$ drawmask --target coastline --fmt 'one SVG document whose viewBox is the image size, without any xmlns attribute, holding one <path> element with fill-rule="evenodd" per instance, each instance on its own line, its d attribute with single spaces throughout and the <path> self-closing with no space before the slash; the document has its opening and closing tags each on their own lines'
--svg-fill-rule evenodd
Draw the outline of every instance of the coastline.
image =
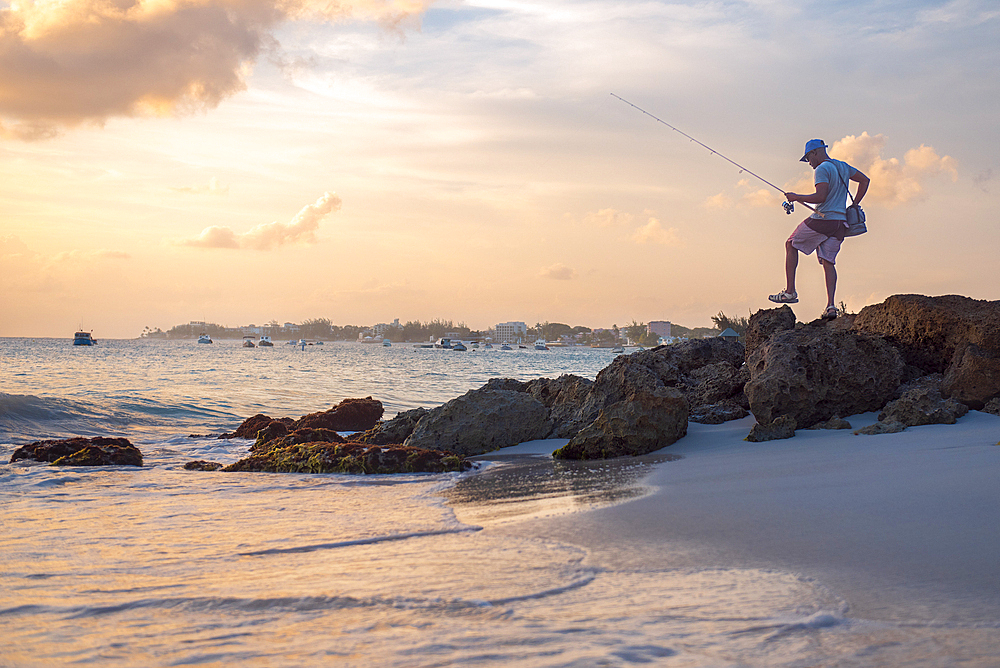
<svg viewBox="0 0 1000 668">
<path fill-rule="evenodd" d="M 588 551 L 588 564 L 612 568 L 777 569 L 820 581 L 847 602 L 851 617 L 906 623 L 1000 626 L 1000 604 L 995 591 L 1000 578 L 1000 537 L 993 512 L 1000 504 L 1000 446 L 1000 417 L 973 411 L 953 425 L 914 426 L 898 434 L 859 436 L 853 432 L 876 421 L 874 412 L 849 417 L 853 430 L 799 430 L 794 439 L 755 443 L 743 441 L 754 417 L 718 425 L 691 424 L 688 436 L 655 454 L 679 454 L 683 459 L 652 467 L 643 481 L 653 492 L 624 502 L 570 514 L 526 520 L 515 528 L 495 528 L 576 545 Z M 537 442 L 499 451 L 543 454 L 553 443 Z"/>
</svg>

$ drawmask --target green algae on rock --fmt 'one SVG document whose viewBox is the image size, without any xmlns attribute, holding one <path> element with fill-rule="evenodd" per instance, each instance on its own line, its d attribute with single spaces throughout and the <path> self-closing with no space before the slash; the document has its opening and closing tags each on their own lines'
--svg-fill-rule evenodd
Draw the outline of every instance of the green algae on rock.
<svg viewBox="0 0 1000 668">
<path fill-rule="evenodd" d="M 449 452 L 398 445 L 382 446 L 369 446 L 353 443 L 309 442 L 271 448 L 265 452 L 257 452 L 223 469 L 232 472 L 321 473 L 378 474 L 463 471 L 473 467 L 464 457 Z"/>
</svg>

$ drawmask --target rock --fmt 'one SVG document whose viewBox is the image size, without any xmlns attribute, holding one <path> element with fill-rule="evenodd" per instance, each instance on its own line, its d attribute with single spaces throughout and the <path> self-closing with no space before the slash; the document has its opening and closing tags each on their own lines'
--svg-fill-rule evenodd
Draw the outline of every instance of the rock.
<svg viewBox="0 0 1000 668">
<path fill-rule="evenodd" d="M 714 404 L 708 404 L 696 406 L 690 409 L 688 421 L 703 424 L 721 424 L 727 421 L 741 419 L 749 414 L 748 409 L 736 401 L 729 400 L 725 400 Z"/>
<path fill-rule="evenodd" d="M 191 461 L 184 464 L 184 469 L 187 470 L 210 471 L 216 471 L 222 469 L 223 465 L 220 463 L 202 460 L 197 460 L 195 461 Z"/>
<path fill-rule="evenodd" d="M 836 430 L 843 429 L 852 429 L 852 425 L 846 420 L 835 416 L 826 421 L 817 423 L 807 429 L 813 430 L 826 429 Z"/>
<path fill-rule="evenodd" d="M 786 439 L 794 437 L 797 424 L 793 417 L 787 415 L 783 415 L 778 417 L 768 424 L 755 423 L 747 437 L 744 440 L 751 442 L 763 442 L 773 440 Z"/>
<path fill-rule="evenodd" d="M 382 445 L 403 443 L 412 433 L 420 419 L 429 412 L 425 408 L 417 408 L 411 410 L 397 413 L 395 418 L 381 423 L 366 431 L 352 434 L 347 438 L 351 442 L 364 443 L 374 445 Z"/>
<path fill-rule="evenodd" d="M 37 441 L 18 448 L 12 455 L 10 462 L 27 459 L 50 463 L 62 466 L 107 466 L 120 465 L 139 466 L 143 465 L 141 452 L 125 438 L 97 437 L 91 438 L 75 437 L 70 439 Z"/>
<path fill-rule="evenodd" d="M 899 422 L 891 421 L 883 422 L 879 421 L 867 427 L 862 428 L 854 432 L 857 435 L 873 435 L 902 432 L 907 426 Z"/>
<path fill-rule="evenodd" d="M 287 433 L 281 434 L 274 438 L 268 438 L 268 429 L 261 430 L 258 434 L 258 439 L 250 448 L 250 453 L 264 452 L 275 447 L 286 447 L 292 445 L 310 442 L 344 443 L 345 439 L 333 430 L 322 428 L 302 428 Z"/>
<path fill-rule="evenodd" d="M 904 392 L 901 397 L 888 403 L 878 416 L 879 422 L 897 422 L 906 427 L 933 424 L 954 424 L 958 418 L 966 414 L 969 409 L 966 405 L 952 398 L 945 399 L 937 386 L 924 384 L 919 384 Z"/>
<path fill-rule="evenodd" d="M 984 412 L 1000 416 L 1000 398 L 995 398 L 986 403 L 986 404 L 982 410 Z"/>
<path fill-rule="evenodd" d="M 985 349 L 974 343 L 969 343 L 962 351 L 957 352 L 945 375 L 942 390 L 945 395 L 954 398 L 975 409 L 982 409 L 990 399 L 1000 396 L 1000 354 Z"/>
<path fill-rule="evenodd" d="M 323 428 L 338 431 L 365 431 L 374 427 L 382 417 L 384 410 L 381 402 L 370 397 L 362 399 L 345 399 L 334 407 L 326 411 L 309 414 L 295 422 L 294 429 L 311 428 Z"/>
<path fill-rule="evenodd" d="M 824 327 L 804 327 L 799 329 L 780 332 L 754 350 L 748 362 L 751 379 L 745 388 L 752 412 L 760 424 L 767 425 L 780 416 L 790 415 L 797 424 L 812 425 L 835 416 L 848 415 L 881 409 L 892 397 L 901 380 L 903 365 L 899 352 L 880 337 L 860 334 Z"/>
<path fill-rule="evenodd" d="M 217 438 L 222 439 L 230 439 L 237 438 L 255 440 L 259 431 L 269 426 L 275 419 L 263 414 L 258 414 L 250 418 L 248 418 L 232 433 L 224 433 Z M 289 426 L 293 423 L 292 419 L 287 418 L 279 418 L 277 421 Z"/>
<path fill-rule="evenodd" d="M 690 340 L 617 357 L 609 366 L 600 371 L 578 410 L 560 426 L 561 433 L 568 435 L 577 433 L 596 419 L 600 411 L 625 399 L 630 395 L 643 392 L 650 393 L 659 387 L 673 387 L 681 391 L 690 405 L 704 405 L 706 397 L 741 400 L 742 396 L 742 381 L 738 371 L 743 362 L 744 350 L 742 343 L 716 338 Z M 701 371 L 707 366 L 715 366 L 711 371 Z"/>
<path fill-rule="evenodd" d="M 956 295 L 929 297 L 921 295 L 893 295 L 880 304 L 868 306 L 861 310 L 854 324 L 854 330 L 861 332 L 883 335 L 899 348 L 906 362 L 921 369 L 926 373 L 945 373 L 955 357 L 971 343 L 995 356 L 1000 354 L 1000 301 L 982 301 Z"/>
<path fill-rule="evenodd" d="M 464 458 L 448 452 L 416 448 L 399 445 L 383 446 L 371 446 L 355 443 L 337 443 L 319 442 L 298 444 L 270 449 L 266 452 L 253 454 L 223 469 L 229 472 L 249 471 L 285 473 L 315 473 L 383 474 L 458 471 L 468 470 L 472 465 Z"/>
<path fill-rule="evenodd" d="M 266 447 L 266 444 L 284 436 L 288 434 L 292 425 L 291 421 L 286 422 L 279 420 L 272 420 L 255 433 L 255 442 L 251 447 L 251 451 Z"/>
<path fill-rule="evenodd" d="M 617 457 L 642 455 L 670 445 L 687 433 L 688 403 L 681 391 L 671 387 L 660 386 L 650 389 L 641 389 L 622 400 L 602 409 L 596 419 L 578 433 L 563 447 L 553 453 L 553 457 L 561 459 L 601 459 Z"/>
<path fill-rule="evenodd" d="M 762 309 L 751 315 L 747 327 L 745 337 L 745 355 L 748 360 L 752 352 L 777 332 L 794 329 L 796 325 L 796 318 L 791 308 L 787 304 L 778 308 L 770 309 Z"/>
<path fill-rule="evenodd" d="M 545 438 L 552 428 L 546 407 L 539 401 L 523 392 L 508 390 L 492 390 L 480 389 L 470 391 L 463 395 L 429 411 L 419 421 L 403 445 L 427 449 L 442 449 L 466 456 L 480 454 L 526 441 Z"/>
<path fill-rule="evenodd" d="M 524 391 L 544 405 L 549 411 L 549 416 L 553 424 L 552 430 L 547 436 L 551 438 L 570 438 L 577 432 L 570 426 L 594 385 L 594 381 L 570 374 L 564 374 L 555 379 L 541 378 L 524 383 Z"/>
</svg>

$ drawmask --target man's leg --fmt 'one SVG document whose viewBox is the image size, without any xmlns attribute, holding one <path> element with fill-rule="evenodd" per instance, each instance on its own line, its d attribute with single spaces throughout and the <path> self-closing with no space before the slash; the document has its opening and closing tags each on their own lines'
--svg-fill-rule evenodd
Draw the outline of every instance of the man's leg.
<svg viewBox="0 0 1000 668">
<path fill-rule="evenodd" d="M 785 291 L 790 294 L 796 294 L 795 283 L 799 252 L 792 244 L 792 240 L 788 239 L 785 244 L 786 252 L 785 268 L 786 278 L 786 286 Z"/>
<path fill-rule="evenodd" d="M 828 297 L 828 306 L 835 306 L 835 295 L 837 280 L 837 273 L 835 265 L 827 260 L 821 259 L 820 261 L 824 269 L 826 285 Z"/>
</svg>

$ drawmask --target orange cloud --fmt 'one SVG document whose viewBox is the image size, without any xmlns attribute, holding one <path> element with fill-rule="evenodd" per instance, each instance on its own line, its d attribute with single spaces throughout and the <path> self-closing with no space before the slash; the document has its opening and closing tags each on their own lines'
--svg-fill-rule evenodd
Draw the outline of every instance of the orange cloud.
<svg viewBox="0 0 1000 668">
<path fill-rule="evenodd" d="M 540 277 L 556 280 L 571 280 L 577 277 L 577 272 L 573 269 L 561 263 L 558 263 L 543 269 L 539 273 Z"/>
<path fill-rule="evenodd" d="M 424 0 L 346 0 L 334 3 L 317 0 L 126 0 L 118 3 L 105 0 L 20 0 L 0 9 L 0 117 L 15 121 L 0 125 L 0 136 L 36 140 L 51 136 L 57 128 L 87 122 L 101 123 L 110 117 L 175 114 L 216 107 L 225 98 L 245 88 L 245 76 L 262 52 L 279 48 L 271 30 L 290 19 L 329 20 L 352 18 L 377 21 L 394 27 L 427 8 Z"/>
<path fill-rule="evenodd" d="M 342 201 L 336 194 L 327 192 L 314 203 L 303 207 L 295 217 L 287 224 L 275 222 L 257 225 L 246 233 L 238 234 L 228 227 L 220 226 L 209 226 L 196 238 L 180 241 L 180 245 L 204 248 L 233 249 L 270 250 L 289 243 L 315 243 L 317 239 L 315 234 L 320 222 L 327 214 L 340 209 Z"/>
<path fill-rule="evenodd" d="M 893 206 L 922 198 L 924 190 L 923 183 L 927 178 L 941 174 L 950 175 L 953 180 L 957 179 L 957 161 L 949 156 L 939 156 L 933 148 L 922 144 L 917 148 L 908 150 L 902 159 L 882 157 L 881 153 L 886 143 L 886 137 L 881 134 L 871 136 L 864 132 L 859 136 L 847 136 L 832 145 L 830 151 L 831 156 L 849 163 L 859 169 L 871 178 L 871 185 L 866 199 Z"/>
</svg>

